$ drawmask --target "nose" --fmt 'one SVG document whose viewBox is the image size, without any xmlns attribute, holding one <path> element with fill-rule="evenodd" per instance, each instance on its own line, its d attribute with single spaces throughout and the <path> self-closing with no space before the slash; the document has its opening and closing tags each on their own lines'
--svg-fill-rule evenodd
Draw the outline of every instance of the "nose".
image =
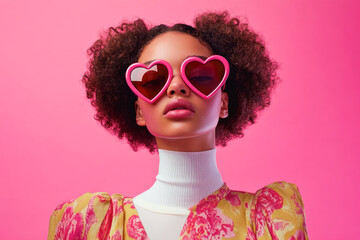
<svg viewBox="0 0 360 240">
<path fill-rule="evenodd" d="M 180 75 L 176 75 L 178 76 L 174 76 L 167 90 L 167 93 L 168 97 L 172 97 L 176 95 L 183 96 L 189 96 L 190 92 L 190 90 L 189 88 L 182 79 Z"/>
</svg>

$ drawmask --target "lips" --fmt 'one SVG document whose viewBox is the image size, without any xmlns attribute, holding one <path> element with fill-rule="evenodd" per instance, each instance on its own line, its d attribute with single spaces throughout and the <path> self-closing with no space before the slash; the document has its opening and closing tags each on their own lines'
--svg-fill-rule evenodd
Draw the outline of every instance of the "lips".
<svg viewBox="0 0 360 240">
<path fill-rule="evenodd" d="M 190 102 L 184 99 L 175 99 L 168 103 L 165 108 L 163 114 L 165 115 L 169 113 L 170 111 L 179 110 L 187 110 L 193 113 L 196 111 L 194 109 Z"/>
</svg>

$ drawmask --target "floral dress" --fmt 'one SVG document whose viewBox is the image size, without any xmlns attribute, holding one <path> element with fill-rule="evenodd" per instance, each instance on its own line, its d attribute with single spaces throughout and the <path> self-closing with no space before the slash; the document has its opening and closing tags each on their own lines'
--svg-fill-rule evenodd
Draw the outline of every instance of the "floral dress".
<svg viewBox="0 0 360 240">
<path fill-rule="evenodd" d="M 230 190 L 226 184 L 189 209 L 190 213 L 179 236 L 179 240 L 237 239 L 246 240 L 282 239 L 297 240 L 304 240 L 308 238 L 305 222 L 303 203 L 296 185 L 284 182 L 276 182 L 258 190 L 255 194 Z M 85 239 L 114 240 L 149 240 L 140 219 L 132 199 L 118 194 L 111 195 L 102 193 L 87 193 L 74 200 L 63 203 L 56 208 L 51 216 L 49 229 L 48 240 L 81 240 Z"/>
</svg>

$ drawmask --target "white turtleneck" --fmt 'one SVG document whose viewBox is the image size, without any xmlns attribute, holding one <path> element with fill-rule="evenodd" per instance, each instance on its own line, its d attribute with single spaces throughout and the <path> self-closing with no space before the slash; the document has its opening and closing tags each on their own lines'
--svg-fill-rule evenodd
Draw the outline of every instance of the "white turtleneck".
<svg viewBox="0 0 360 240">
<path fill-rule="evenodd" d="M 159 149 L 159 171 L 155 182 L 152 187 L 134 198 L 134 205 L 138 212 L 141 221 L 150 240 L 160 240 L 164 239 L 169 240 L 174 239 L 178 239 L 183 226 L 189 213 L 188 209 L 195 205 L 201 200 L 221 187 L 224 183 L 222 179 L 216 163 L 216 149 L 199 152 L 183 152 L 171 151 Z"/>
</svg>

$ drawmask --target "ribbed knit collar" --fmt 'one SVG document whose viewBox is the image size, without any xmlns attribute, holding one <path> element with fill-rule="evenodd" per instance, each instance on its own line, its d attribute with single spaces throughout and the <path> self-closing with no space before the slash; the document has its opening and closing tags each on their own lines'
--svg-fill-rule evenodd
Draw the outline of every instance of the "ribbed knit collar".
<svg viewBox="0 0 360 240">
<path fill-rule="evenodd" d="M 218 189 L 224 184 L 216 163 L 216 149 L 199 152 L 185 152 L 171 151 L 159 149 L 159 171 L 154 184 L 151 188 L 134 198 L 134 202 L 144 208 L 151 210 L 160 209 L 158 207 L 172 209 L 188 209 L 198 203 L 207 196 L 211 194 Z"/>
</svg>

